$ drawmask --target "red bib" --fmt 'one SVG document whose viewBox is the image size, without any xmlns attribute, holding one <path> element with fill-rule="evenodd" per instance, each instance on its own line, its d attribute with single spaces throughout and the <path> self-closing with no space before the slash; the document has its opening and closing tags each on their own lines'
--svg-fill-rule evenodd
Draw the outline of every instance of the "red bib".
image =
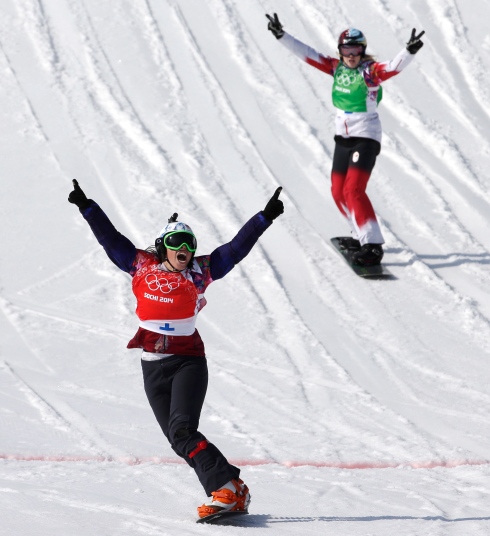
<svg viewBox="0 0 490 536">
<path fill-rule="evenodd" d="M 199 295 L 193 281 L 188 279 L 180 272 L 168 272 L 161 269 L 157 259 L 148 260 L 135 274 L 132 281 L 132 288 L 137 300 L 136 314 L 141 321 L 154 320 L 175 320 L 188 319 L 197 315 Z"/>
</svg>

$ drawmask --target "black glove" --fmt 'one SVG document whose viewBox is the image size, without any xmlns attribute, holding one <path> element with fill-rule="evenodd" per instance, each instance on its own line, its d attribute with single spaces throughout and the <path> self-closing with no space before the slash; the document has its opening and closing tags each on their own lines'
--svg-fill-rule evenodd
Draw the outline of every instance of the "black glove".
<svg viewBox="0 0 490 536">
<path fill-rule="evenodd" d="M 68 201 L 71 203 L 76 205 L 79 209 L 83 209 L 87 208 L 90 204 L 90 200 L 88 200 L 85 194 L 80 187 L 77 180 L 73 178 L 73 184 L 74 190 L 69 194 Z"/>
<path fill-rule="evenodd" d="M 406 46 L 406 47 L 410 54 L 415 54 L 422 48 L 424 44 L 421 40 L 421 37 L 424 35 L 425 31 L 422 31 L 417 37 L 416 35 L 416 31 L 415 27 L 412 31 L 412 32 L 411 36 Z"/>
<path fill-rule="evenodd" d="M 283 27 L 278 18 L 278 14 L 274 13 L 274 17 L 269 16 L 271 15 L 266 14 L 266 16 L 269 20 L 268 26 L 268 30 L 270 30 L 277 39 L 278 39 L 282 38 L 285 32 L 284 33 Z"/>
<path fill-rule="evenodd" d="M 264 210 L 263 211 L 264 215 L 268 220 L 272 221 L 284 212 L 284 206 L 282 201 L 278 199 L 282 189 L 282 187 L 278 187 L 272 197 L 268 202 Z"/>
</svg>

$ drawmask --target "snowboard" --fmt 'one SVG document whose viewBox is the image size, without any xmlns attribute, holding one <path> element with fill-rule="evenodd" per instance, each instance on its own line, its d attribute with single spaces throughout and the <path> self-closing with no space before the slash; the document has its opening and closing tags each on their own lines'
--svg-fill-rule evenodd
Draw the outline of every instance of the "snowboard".
<svg viewBox="0 0 490 536">
<path fill-rule="evenodd" d="M 364 266 L 353 264 L 352 257 L 354 251 L 340 248 L 339 241 L 342 237 L 336 237 L 331 239 L 331 243 L 335 249 L 344 260 L 357 275 L 364 278 L 375 279 L 394 279 L 395 277 L 383 264 L 371 266 Z"/>
<path fill-rule="evenodd" d="M 224 525 L 230 522 L 238 516 L 244 515 L 248 514 L 248 511 L 234 511 L 222 510 L 222 511 L 215 513 L 209 515 L 199 519 L 195 522 L 205 524 L 220 524 Z"/>
</svg>

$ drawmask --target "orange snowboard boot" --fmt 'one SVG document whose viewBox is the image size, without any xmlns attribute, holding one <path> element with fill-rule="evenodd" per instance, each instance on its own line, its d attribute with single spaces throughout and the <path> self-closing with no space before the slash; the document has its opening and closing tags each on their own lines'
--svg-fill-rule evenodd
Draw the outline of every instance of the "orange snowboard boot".
<svg viewBox="0 0 490 536">
<path fill-rule="evenodd" d="M 217 491 L 212 492 L 212 501 L 208 502 L 197 508 L 199 517 L 202 518 L 218 512 L 222 510 L 235 511 L 247 511 L 251 498 L 248 488 L 241 479 L 233 479 Z"/>
</svg>

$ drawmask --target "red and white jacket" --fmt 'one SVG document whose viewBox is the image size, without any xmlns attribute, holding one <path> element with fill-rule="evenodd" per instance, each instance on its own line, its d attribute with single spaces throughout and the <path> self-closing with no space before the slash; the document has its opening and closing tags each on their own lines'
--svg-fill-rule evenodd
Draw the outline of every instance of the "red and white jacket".
<svg viewBox="0 0 490 536">
<path fill-rule="evenodd" d="M 382 132 L 381 124 L 377 110 L 378 98 L 378 93 L 381 83 L 400 73 L 415 57 L 404 48 L 391 61 L 378 62 L 370 60 L 362 61 L 359 66 L 351 71 L 358 72 L 363 78 L 366 85 L 366 111 L 350 111 L 348 105 L 341 109 L 337 106 L 336 125 L 336 135 L 344 137 L 360 137 L 369 138 L 381 142 Z M 310 65 L 334 77 L 341 63 L 339 59 L 323 55 L 286 32 L 279 42 L 301 59 Z M 333 84 L 332 91 L 333 97 L 337 85 Z"/>
</svg>

